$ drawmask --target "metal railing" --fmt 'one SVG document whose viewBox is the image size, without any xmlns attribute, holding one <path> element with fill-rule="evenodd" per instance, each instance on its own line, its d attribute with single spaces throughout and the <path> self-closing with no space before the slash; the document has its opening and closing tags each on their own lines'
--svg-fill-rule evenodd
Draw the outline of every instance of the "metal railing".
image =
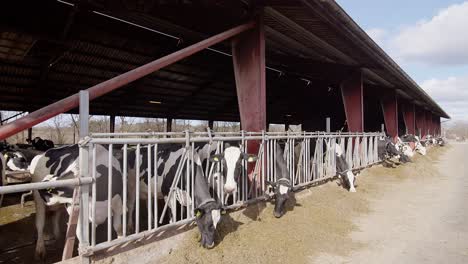
<svg viewBox="0 0 468 264">
<path fill-rule="evenodd" d="M 377 141 L 382 133 L 336 133 L 314 132 L 208 132 L 159 133 L 153 132 L 131 133 L 88 133 L 88 98 L 84 91 L 80 95 L 80 177 L 72 180 L 64 180 L 0 187 L 0 194 L 30 190 L 80 185 L 80 254 L 86 258 L 95 252 L 128 242 L 146 237 L 164 229 L 189 223 L 194 220 L 195 174 L 195 155 L 202 159 L 202 170 L 214 197 L 227 209 L 240 207 L 266 198 L 265 194 L 267 181 L 273 182 L 284 176 L 280 174 L 275 165 L 275 159 L 285 158 L 292 187 L 296 189 L 337 176 L 335 147 L 340 146 L 351 170 L 361 169 L 379 162 L 377 151 Z M 240 176 L 237 180 L 237 190 L 231 195 L 224 194 L 224 180 L 222 163 L 212 163 L 209 158 L 212 154 L 223 153 L 227 143 L 237 145 L 245 154 L 254 141 L 259 146 L 257 153 L 248 153 L 258 155 L 257 161 L 250 165 L 244 160 Z M 173 166 L 176 170 L 169 193 L 162 200 L 160 190 L 159 159 L 160 151 L 166 144 L 178 144 L 182 153 Z M 103 194 L 107 193 L 107 208 L 106 215 L 107 233 L 103 241 L 98 240 L 96 227 L 97 197 Z M 97 165 L 107 163 L 107 186 L 97 186 Z M 122 200 L 122 211 L 120 215 L 112 211 L 113 192 L 121 194 Z M 113 223 L 119 216 L 121 223 L 120 238 L 112 233 Z M 114 175 L 113 162 L 118 155 L 121 175 Z M 96 150 L 102 146 L 109 152 L 107 157 L 98 157 Z M 117 177 L 121 177 L 122 186 L 112 186 Z M 277 157 L 277 147 L 283 148 L 283 157 Z M 206 144 L 209 148 L 196 148 L 201 143 Z M 134 168 L 129 168 L 128 164 L 135 164 Z M 170 216 L 169 224 L 165 219 Z M 134 161 L 128 157 L 136 157 Z M 142 167 L 145 162 L 147 167 Z"/>
<path fill-rule="evenodd" d="M 275 181 L 285 175 L 279 175 L 275 165 L 277 147 L 282 146 L 292 186 L 296 189 L 336 176 L 336 161 L 335 146 L 340 145 L 351 169 L 361 169 L 378 162 L 377 141 L 382 133 L 327 133 L 321 132 L 307 133 L 271 133 L 261 132 L 249 133 L 241 131 L 232 133 L 195 133 L 185 132 L 181 136 L 165 137 L 165 133 L 129 133 L 128 137 L 124 134 L 101 134 L 87 138 L 87 145 L 82 147 L 89 148 L 93 154 L 97 145 L 104 145 L 109 151 L 108 168 L 112 167 L 110 163 L 116 152 L 122 151 L 123 160 L 122 169 L 123 182 L 135 181 L 135 189 L 129 189 L 123 184 L 123 204 L 134 203 L 134 216 L 127 213 L 125 205 L 122 217 L 122 238 L 111 237 L 112 215 L 110 208 L 110 196 L 108 200 L 107 225 L 107 241 L 100 243 L 96 241 L 96 226 L 92 225 L 90 251 L 98 251 L 131 240 L 139 239 L 159 230 L 162 226 L 165 215 L 171 215 L 170 226 L 186 224 L 194 219 L 194 161 L 194 155 L 203 156 L 203 172 L 215 198 L 227 209 L 237 208 L 265 198 L 264 194 L 266 190 L 265 181 Z M 254 141 L 259 143 L 258 153 L 248 153 L 257 155 L 258 159 L 252 166 L 250 175 L 248 171 L 249 166 L 244 162 L 240 176 L 237 181 L 237 190 L 231 195 L 225 194 L 223 187 L 225 179 L 214 172 L 223 171 L 223 165 L 209 162 L 208 156 L 223 152 L 226 144 L 235 142 L 243 152 L 247 153 L 247 146 Z M 176 173 L 169 192 L 162 207 L 158 207 L 158 196 L 161 196 L 158 186 L 159 176 L 157 172 L 159 149 L 168 144 L 179 144 L 183 153 L 174 166 Z M 130 177 L 127 166 L 130 151 L 134 151 L 137 157 L 143 157 L 146 161 L 146 167 L 141 167 L 143 160 L 136 157 L 134 175 L 140 175 L 146 171 L 143 177 Z M 96 191 L 96 181 L 92 186 L 91 220 L 95 215 Z M 201 148 L 196 149 L 195 142 L 208 144 L 207 153 L 202 153 Z M 95 178 L 95 154 L 91 158 L 92 177 Z M 127 231 L 128 222 L 133 223 L 131 228 L 136 231 L 130 235 Z M 113 187 L 110 178 L 107 193 L 110 194 Z M 146 183 L 145 190 L 141 189 L 142 181 Z M 129 200 L 129 194 L 135 195 L 134 199 Z M 142 215 L 143 208 L 146 213 L 146 218 Z M 145 192 L 145 200 L 140 196 Z M 108 177 L 112 178 L 110 169 Z"/>
</svg>

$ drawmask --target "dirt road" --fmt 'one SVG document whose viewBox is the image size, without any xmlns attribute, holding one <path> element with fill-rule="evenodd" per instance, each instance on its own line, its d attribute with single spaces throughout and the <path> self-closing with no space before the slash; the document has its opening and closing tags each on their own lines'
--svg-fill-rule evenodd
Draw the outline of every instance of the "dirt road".
<svg viewBox="0 0 468 264">
<path fill-rule="evenodd" d="M 372 200 L 370 204 L 371 213 L 354 219 L 359 231 L 352 232 L 350 236 L 354 243 L 360 243 L 366 245 L 359 250 L 351 251 L 347 256 L 337 256 L 330 253 L 324 253 L 313 259 L 312 263 L 468 263 L 468 184 L 466 180 L 468 173 L 466 169 L 468 144 L 455 144 L 437 159 L 435 155 L 429 155 L 426 161 L 421 158 L 418 162 L 422 163 L 433 162 L 434 170 L 429 172 L 430 165 L 415 172 L 413 177 L 405 177 L 404 181 L 392 183 L 384 182 L 385 188 L 382 196 Z"/>
<path fill-rule="evenodd" d="M 193 236 L 185 242 L 181 248 L 174 249 L 169 257 L 163 259 L 168 262 L 179 261 L 188 261 L 194 263 L 212 263 L 221 261 L 225 263 L 415 263 L 468 263 L 468 181 L 465 180 L 468 175 L 465 165 L 468 160 L 464 154 L 468 151 L 468 145 L 454 145 L 446 148 L 433 148 L 427 157 L 419 156 L 414 163 L 393 169 L 378 167 L 365 171 L 359 178 L 359 188 L 356 194 L 346 192 L 332 184 L 312 189 L 298 195 L 298 206 L 281 219 L 271 218 L 271 208 L 265 209 L 255 221 L 243 214 L 233 215 L 231 220 L 222 228 L 232 229 L 235 225 L 235 232 L 221 231 L 222 241 L 215 249 L 208 251 L 199 248 Z"/>
</svg>

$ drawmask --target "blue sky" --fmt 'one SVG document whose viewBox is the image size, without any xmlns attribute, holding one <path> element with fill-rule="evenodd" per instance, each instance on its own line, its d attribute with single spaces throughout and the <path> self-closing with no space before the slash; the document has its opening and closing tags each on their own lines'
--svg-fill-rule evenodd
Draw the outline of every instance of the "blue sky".
<svg viewBox="0 0 468 264">
<path fill-rule="evenodd" d="M 345 10 L 384 50 L 450 114 L 454 120 L 468 120 L 468 1 L 414 0 L 373 1 L 369 0 L 336 0 Z"/>
</svg>

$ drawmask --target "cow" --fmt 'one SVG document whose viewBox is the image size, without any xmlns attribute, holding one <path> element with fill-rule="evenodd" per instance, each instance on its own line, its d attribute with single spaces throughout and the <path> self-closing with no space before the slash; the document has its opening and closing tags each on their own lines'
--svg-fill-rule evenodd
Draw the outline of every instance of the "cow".
<svg viewBox="0 0 468 264">
<path fill-rule="evenodd" d="M 287 167 L 286 161 L 288 153 L 287 143 L 283 148 L 282 144 L 276 143 L 276 148 L 275 159 L 274 164 L 277 175 L 277 181 L 275 182 L 266 181 L 267 189 L 270 189 L 267 193 L 270 197 L 274 196 L 275 201 L 274 212 L 274 217 L 279 218 L 285 214 L 285 205 L 287 201 L 290 197 L 292 191 L 292 187 L 290 177 L 290 173 Z"/>
<path fill-rule="evenodd" d="M 55 147 L 53 141 L 49 140 L 43 140 L 43 139 L 39 137 L 35 137 L 35 138 L 31 140 L 27 139 L 27 142 L 33 146 L 34 148 L 35 149 L 41 151 L 45 151 L 47 150 Z"/>
<path fill-rule="evenodd" d="M 252 154 L 243 153 L 240 147 L 229 145 L 224 149 L 223 153 L 213 155 L 209 158 L 211 162 L 222 163 L 224 168 L 222 172 L 224 177 L 224 184 L 223 189 L 226 194 L 232 194 L 236 192 L 239 178 L 241 174 L 243 168 L 242 161 L 246 161 L 250 163 L 257 161 L 257 156 Z"/>
<path fill-rule="evenodd" d="M 157 160 L 155 165 L 153 156 L 148 165 L 148 147 L 152 156 L 155 147 L 147 146 L 140 148 L 139 162 L 140 166 L 139 185 L 140 183 L 140 200 L 149 200 L 148 187 L 154 191 L 154 174 L 156 174 L 158 186 L 157 187 L 157 193 L 158 199 L 163 199 L 168 203 L 171 210 L 171 217 L 173 221 L 177 220 L 174 216 L 176 210 L 168 199 L 169 194 L 174 180 L 175 180 L 177 168 L 183 157 L 185 147 L 180 144 L 172 143 L 174 144 L 159 144 L 157 152 Z M 221 205 L 218 200 L 212 197 L 210 191 L 208 183 L 204 174 L 202 162 L 207 160 L 208 156 L 212 149 L 203 144 L 197 144 L 193 155 L 194 167 L 194 212 L 195 218 L 201 237 L 201 245 L 205 248 L 212 249 L 215 244 L 215 234 L 216 228 L 221 219 Z M 128 154 L 128 176 L 134 178 L 137 170 L 136 163 L 137 158 L 135 149 L 129 149 Z M 176 198 L 180 206 L 187 207 L 191 202 L 191 197 L 187 198 L 187 190 L 176 187 L 173 194 Z M 133 210 L 133 202 L 136 197 L 130 197 L 129 210 Z M 153 173 L 148 183 L 148 166 Z M 187 186 L 186 180 L 185 176 L 180 179 L 183 183 L 182 185 Z M 132 216 L 129 220 L 129 226 L 133 225 Z M 189 161 L 193 158 L 187 152 Z M 184 171 L 182 175 L 186 175 Z"/>
<path fill-rule="evenodd" d="M 378 157 L 383 161 L 388 165 L 389 160 L 393 158 L 397 158 L 400 162 L 404 163 L 411 162 L 410 158 L 399 149 L 398 144 L 393 143 L 391 137 L 387 137 L 381 136 L 378 141 Z"/>
<path fill-rule="evenodd" d="M 342 149 L 340 145 L 339 144 L 335 144 L 336 164 L 336 170 L 338 175 L 341 179 L 343 183 L 343 186 L 350 192 L 356 192 L 355 185 L 356 176 L 354 174 L 346 160 L 343 154 L 344 154 Z"/>
<path fill-rule="evenodd" d="M 440 137 L 436 139 L 437 143 L 437 145 L 442 147 L 445 146 L 445 140 L 441 137 Z"/>
<path fill-rule="evenodd" d="M 32 161 L 34 157 L 44 152 L 35 150 L 27 149 L 22 149 L 16 148 L 15 150 L 9 151 L 4 152 L 3 156 L 4 156 L 6 164 L 6 169 L 12 171 L 28 171 L 28 168 Z"/>
<path fill-rule="evenodd" d="M 31 163 L 30 172 L 32 175 L 32 182 L 41 182 L 71 179 L 79 176 L 79 149 L 78 145 L 70 145 L 57 148 L 50 149 L 42 154 L 35 157 Z M 38 235 L 36 244 L 35 259 L 44 259 L 46 254 L 43 232 L 46 219 L 46 208 L 55 211 L 55 215 L 53 220 L 54 226 L 54 234 L 56 238 L 60 237 L 58 222 L 60 215 L 57 209 L 61 205 L 66 205 L 68 213 L 71 213 L 71 205 L 73 202 L 73 193 L 74 187 L 62 187 L 58 188 L 50 188 L 46 190 L 36 190 L 33 192 L 36 209 L 36 227 Z M 94 220 L 96 225 L 104 223 L 107 220 L 109 168 L 108 150 L 101 145 L 96 145 L 95 169 L 96 171 L 96 215 Z M 112 178 L 111 209 L 113 221 L 113 227 L 118 236 L 122 236 L 122 227 L 121 223 L 123 207 L 122 204 L 122 195 L 123 181 L 119 162 L 114 156 L 111 160 Z M 80 240 L 80 220 L 78 220 L 77 231 L 77 236 Z M 90 155 L 89 163 L 91 164 L 92 158 Z"/>
<path fill-rule="evenodd" d="M 421 142 L 418 136 L 408 134 L 401 137 L 404 142 L 411 142 L 415 144 L 415 150 L 420 154 L 424 156 L 425 154 L 426 156 L 426 148 Z"/>
</svg>

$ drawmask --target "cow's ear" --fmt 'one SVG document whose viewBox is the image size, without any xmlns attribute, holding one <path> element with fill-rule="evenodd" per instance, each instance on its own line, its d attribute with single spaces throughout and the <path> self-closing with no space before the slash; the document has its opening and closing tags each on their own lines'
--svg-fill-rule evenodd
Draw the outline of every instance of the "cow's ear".
<svg viewBox="0 0 468 264">
<path fill-rule="evenodd" d="M 210 157 L 210 162 L 219 162 L 223 159 L 223 155 L 221 154 L 216 154 L 211 156 Z"/>
<path fill-rule="evenodd" d="M 243 159 L 247 161 L 248 162 L 254 162 L 258 159 L 256 155 L 243 153 Z"/>
<path fill-rule="evenodd" d="M 196 208 L 195 211 L 195 215 L 197 219 L 201 218 L 201 217 L 203 214 L 204 213 L 203 210 L 202 210 L 198 208 Z"/>
</svg>

